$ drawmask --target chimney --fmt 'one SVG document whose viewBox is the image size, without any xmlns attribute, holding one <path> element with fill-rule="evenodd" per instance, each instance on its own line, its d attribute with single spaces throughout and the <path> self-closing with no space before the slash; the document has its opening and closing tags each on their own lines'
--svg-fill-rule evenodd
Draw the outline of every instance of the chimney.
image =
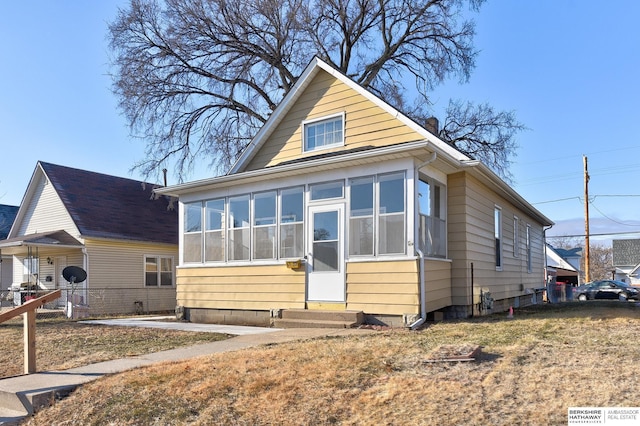
<svg viewBox="0 0 640 426">
<path fill-rule="evenodd" d="M 165 168 L 163 170 L 164 184 L 165 188 L 167 185 L 167 169 Z"/>
<path fill-rule="evenodd" d="M 428 118 L 427 117 L 425 124 L 425 129 L 436 136 L 438 136 L 439 132 L 439 122 L 437 118 L 433 116 Z"/>
</svg>

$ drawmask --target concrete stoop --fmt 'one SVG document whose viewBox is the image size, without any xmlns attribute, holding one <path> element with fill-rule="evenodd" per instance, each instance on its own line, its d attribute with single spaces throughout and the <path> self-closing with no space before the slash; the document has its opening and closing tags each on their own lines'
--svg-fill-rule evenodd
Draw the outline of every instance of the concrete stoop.
<svg viewBox="0 0 640 426">
<path fill-rule="evenodd" d="M 273 326 L 279 328 L 354 328 L 360 326 L 364 321 L 364 313 L 361 311 L 341 311 L 319 310 L 293 309 L 287 309 L 280 312 L 280 317 L 273 320 Z"/>
<path fill-rule="evenodd" d="M 0 391 L 0 411 L 3 417 L 7 417 L 8 414 L 13 414 L 16 418 L 20 418 L 31 415 L 43 408 L 51 406 L 56 401 L 66 397 L 77 388 L 77 384 L 67 386 L 58 386 L 47 388 L 36 389 L 24 392 L 18 392 Z M 4 421 L 0 421 L 2 425 L 11 424 Z"/>
</svg>

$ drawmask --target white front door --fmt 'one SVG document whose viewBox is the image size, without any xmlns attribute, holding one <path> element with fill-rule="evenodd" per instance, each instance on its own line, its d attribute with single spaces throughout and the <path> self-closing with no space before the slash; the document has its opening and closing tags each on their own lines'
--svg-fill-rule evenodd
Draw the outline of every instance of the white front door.
<svg viewBox="0 0 640 426">
<path fill-rule="evenodd" d="M 308 288 L 307 301 L 345 302 L 344 227 L 344 204 L 331 204 L 333 205 L 314 206 L 309 208 L 309 214 L 310 222 L 308 239 L 309 243 L 307 260 Z"/>
</svg>

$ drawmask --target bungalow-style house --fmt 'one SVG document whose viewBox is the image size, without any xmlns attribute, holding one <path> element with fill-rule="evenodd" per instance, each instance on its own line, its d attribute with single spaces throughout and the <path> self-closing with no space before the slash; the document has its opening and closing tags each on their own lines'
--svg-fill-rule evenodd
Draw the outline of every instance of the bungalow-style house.
<svg viewBox="0 0 640 426">
<path fill-rule="evenodd" d="M 620 239 L 618 240 L 612 240 L 612 261 L 614 270 L 613 273 L 614 279 L 636 286 L 640 285 L 640 239 Z"/>
<path fill-rule="evenodd" d="M 153 184 L 38 161 L 7 238 L 0 241 L 0 251 L 3 257 L 11 256 L 13 261 L 12 282 L 15 304 L 20 304 L 26 296 L 63 288 L 63 296 L 58 303 L 61 308 L 71 303 L 89 314 L 105 314 L 162 311 L 174 311 L 176 295 L 175 282 L 175 265 L 178 255 L 177 237 L 178 215 L 172 199 L 153 193 Z M 88 274 L 86 280 L 80 283 L 68 283 L 63 277 L 62 273 L 66 266 L 78 266 Z"/>
<path fill-rule="evenodd" d="M 481 162 L 467 157 L 317 57 L 311 62 L 227 175 L 156 189 L 159 194 L 179 197 L 179 220 L 180 258 L 177 273 L 177 304 L 190 321 L 269 325 L 291 310 L 309 311 L 322 310 L 363 312 L 367 322 L 416 327 L 429 319 L 465 317 L 530 303 L 532 290 L 545 286 L 544 229 L 552 223 Z"/>
<path fill-rule="evenodd" d="M 12 283 L 12 256 L 0 256 L 0 301 L 3 307 L 7 300 L 5 300 L 8 290 Z M 9 232 L 16 216 L 19 207 L 8 205 L 0 204 L 0 240 L 5 239 Z"/>
</svg>

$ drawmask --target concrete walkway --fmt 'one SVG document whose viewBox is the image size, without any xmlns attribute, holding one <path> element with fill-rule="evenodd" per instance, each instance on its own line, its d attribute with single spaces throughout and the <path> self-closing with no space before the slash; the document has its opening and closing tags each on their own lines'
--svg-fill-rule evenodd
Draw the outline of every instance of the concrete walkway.
<svg viewBox="0 0 640 426">
<path fill-rule="evenodd" d="M 187 331 L 224 333 L 237 336 L 230 339 L 180 348 L 149 354 L 98 363 L 62 371 L 51 371 L 0 379 L 0 425 L 16 425 L 24 418 L 49 405 L 55 400 L 66 396 L 79 386 L 108 374 L 118 373 L 156 363 L 184 360 L 215 353 L 234 351 L 255 346 L 330 336 L 372 333 L 369 329 L 317 329 L 313 328 L 295 329 L 278 329 L 255 327 L 228 326 L 209 324 L 196 324 L 172 321 L 168 322 L 162 321 L 163 317 L 148 317 L 107 320 L 84 321 L 90 323 L 118 326 L 160 328 Z"/>
</svg>

